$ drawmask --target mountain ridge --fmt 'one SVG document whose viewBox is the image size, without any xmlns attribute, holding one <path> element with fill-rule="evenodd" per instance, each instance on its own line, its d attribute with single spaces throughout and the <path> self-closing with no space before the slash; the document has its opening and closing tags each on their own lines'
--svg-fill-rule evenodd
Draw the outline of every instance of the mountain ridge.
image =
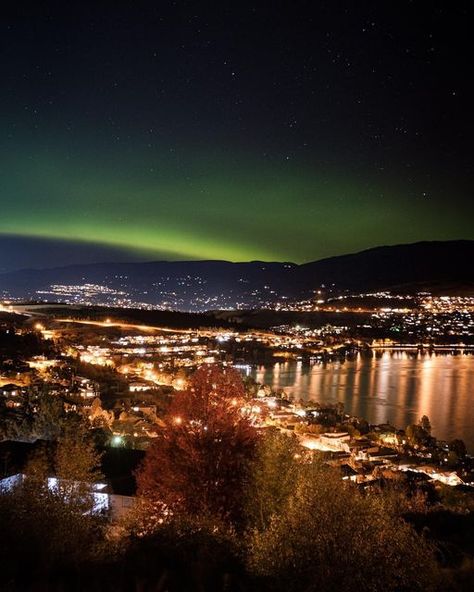
<svg viewBox="0 0 474 592">
<path fill-rule="evenodd" d="M 412 243 L 398 243 L 391 245 L 380 245 L 340 255 L 335 255 L 301 263 L 297 263 L 290 261 L 269 261 L 257 259 L 246 261 L 232 261 L 224 259 L 181 259 L 177 260 L 155 259 L 144 261 L 104 261 L 84 263 L 76 263 L 61 265 L 56 265 L 52 267 L 21 267 L 17 269 L 0 272 L 0 278 L 4 275 L 21 272 L 56 270 L 84 266 L 93 267 L 105 265 L 122 265 L 127 266 L 159 264 L 178 264 L 223 263 L 231 265 L 254 264 L 262 263 L 267 264 L 289 265 L 297 267 L 301 267 L 333 260 L 358 256 L 367 253 L 399 248 L 405 248 L 416 247 L 426 245 L 430 246 L 437 245 L 463 244 L 470 245 L 474 245 L 474 239 L 454 239 L 450 240 L 417 241 Z"/>
<path fill-rule="evenodd" d="M 306 263 L 252 261 L 246 262 L 231 262 L 223 260 L 159 261 L 73 264 L 59 267 L 23 269 L 0 274 L 0 295 L 13 297 L 59 299 L 70 286 L 79 286 L 76 301 L 81 301 L 81 285 L 96 285 L 98 292 L 90 303 L 100 303 L 100 288 L 103 287 L 104 304 L 118 304 L 122 295 L 131 302 L 173 308 L 179 310 L 207 310 L 211 308 L 257 308 L 311 298 L 317 290 L 364 292 L 397 288 L 403 291 L 417 290 L 421 285 L 426 292 L 431 286 L 442 291 L 458 286 L 460 290 L 474 293 L 474 271 L 468 262 L 474 260 L 474 240 L 458 240 L 454 241 L 422 241 L 415 243 L 379 246 L 352 253 L 330 257 Z"/>
</svg>

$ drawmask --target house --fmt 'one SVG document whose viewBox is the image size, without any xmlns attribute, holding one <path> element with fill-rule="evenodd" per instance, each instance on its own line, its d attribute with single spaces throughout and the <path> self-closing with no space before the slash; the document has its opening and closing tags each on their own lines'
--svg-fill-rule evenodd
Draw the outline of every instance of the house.
<svg viewBox="0 0 474 592">
<path fill-rule="evenodd" d="M 463 485 L 464 483 L 463 479 L 454 471 L 442 471 L 439 467 L 432 465 L 416 465 L 407 464 L 398 466 L 400 471 L 408 471 L 425 474 L 432 479 L 451 486 Z"/>
<path fill-rule="evenodd" d="M 336 432 L 332 433 L 327 433 L 321 434 L 320 439 L 320 444 L 330 450 L 347 452 L 348 453 L 350 452 L 349 445 L 350 439 L 350 435 L 346 432 Z"/>
<path fill-rule="evenodd" d="M 391 448 L 375 446 L 371 446 L 370 448 L 363 449 L 358 452 L 356 456 L 357 459 L 370 461 L 373 462 L 379 461 L 386 462 L 390 460 L 396 459 L 398 455 L 397 451 Z"/>
<path fill-rule="evenodd" d="M 87 378 L 77 376 L 74 380 L 74 385 L 77 389 L 79 396 L 85 399 L 91 399 L 96 397 L 98 392 L 98 385 L 92 381 Z"/>
<path fill-rule="evenodd" d="M 134 505 L 136 500 L 135 496 L 117 494 L 113 492 L 109 484 L 98 482 L 90 485 L 90 489 L 93 499 L 93 513 L 108 513 L 111 521 L 114 522 L 122 518 Z M 0 495 L 6 494 L 22 484 L 26 476 L 22 473 L 18 473 L 13 475 L 0 479 Z M 59 488 L 61 482 L 55 477 L 47 477 L 47 488 L 53 492 Z"/>
<path fill-rule="evenodd" d="M 353 482 L 357 482 L 359 474 L 359 471 L 358 471 L 348 464 L 344 463 L 345 464 L 340 465 L 340 469 L 342 476 L 342 480 L 349 480 Z"/>
<path fill-rule="evenodd" d="M 151 382 L 145 381 L 133 381 L 129 383 L 129 391 L 132 392 L 141 392 L 150 390 L 154 388 L 155 388 L 155 384 Z"/>
<path fill-rule="evenodd" d="M 21 387 L 16 384 L 12 383 L 8 383 L 0 387 L 0 394 L 6 397 L 17 397 L 23 392 Z"/>
</svg>

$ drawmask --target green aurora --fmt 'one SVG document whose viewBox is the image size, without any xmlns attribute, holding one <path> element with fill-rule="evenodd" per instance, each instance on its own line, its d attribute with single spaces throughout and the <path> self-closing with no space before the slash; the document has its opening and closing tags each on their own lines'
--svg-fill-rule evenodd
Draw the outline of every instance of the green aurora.
<svg viewBox="0 0 474 592">
<path fill-rule="evenodd" d="M 185 3 L 151 3 L 148 8 L 114 6 L 113 12 L 99 4 L 50 12 L 38 6 L 38 17 L 26 11 L 1 23 L 2 105 L 0 114 L 0 268 L 55 266 L 58 262 L 153 259 L 200 259 L 310 261 L 382 245 L 430 240 L 473 239 L 472 88 L 469 18 L 460 18 L 461 8 L 454 6 L 444 11 L 408 4 L 375 3 L 369 19 L 365 10 L 311 4 L 303 10 L 247 7 L 201 6 L 194 11 Z"/>
<path fill-rule="evenodd" d="M 84 158 L 85 150 L 65 148 L 60 154 L 31 144 L 27 156 L 18 149 L 5 150 L 2 158 L 3 200 L 0 234 L 83 241 L 123 248 L 144 258 L 250 260 L 255 259 L 303 262 L 378 245 L 437 239 L 474 238 L 469 218 L 450 206 L 449 201 L 423 196 L 422 189 L 404 188 L 394 179 L 363 178 L 346 167 L 345 171 L 326 168 L 318 171 L 287 161 L 280 163 L 249 157 L 214 155 L 204 158 L 193 152 L 143 156 L 117 149 L 106 156 L 97 149 Z"/>
</svg>

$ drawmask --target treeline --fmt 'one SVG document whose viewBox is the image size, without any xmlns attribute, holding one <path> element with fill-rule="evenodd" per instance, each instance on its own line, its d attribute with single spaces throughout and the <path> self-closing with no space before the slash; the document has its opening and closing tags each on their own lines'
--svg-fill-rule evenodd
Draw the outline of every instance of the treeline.
<svg viewBox="0 0 474 592">
<path fill-rule="evenodd" d="M 14 440 L 31 442 L 38 439 L 49 440 L 54 440 L 59 437 L 62 427 L 67 420 L 72 421 L 74 414 L 67 416 L 63 400 L 61 396 L 52 393 L 51 387 L 45 383 L 38 383 L 38 385 L 28 387 L 22 395 L 18 406 L 10 407 L 6 398 L 0 397 L 0 440 Z"/>
<path fill-rule="evenodd" d="M 20 357 L 23 359 L 36 355 L 48 355 L 54 353 L 54 348 L 51 342 L 43 340 L 41 334 L 37 332 L 33 332 L 29 331 L 21 334 L 16 332 L 12 327 L 5 329 L 0 329 L 0 362 L 4 357 L 13 358 Z"/>
</svg>

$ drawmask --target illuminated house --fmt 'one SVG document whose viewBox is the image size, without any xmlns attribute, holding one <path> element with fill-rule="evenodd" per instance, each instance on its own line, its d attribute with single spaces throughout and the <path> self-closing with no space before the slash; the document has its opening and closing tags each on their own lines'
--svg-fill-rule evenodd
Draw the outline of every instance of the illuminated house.
<svg viewBox="0 0 474 592">
<path fill-rule="evenodd" d="M 135 497 L 117 494 L 110 491 L 110 487 L 105 483 L 95 483 L 90 485 L 94 505 L 93 512 L 99 514 L 103 513 L 109 515 L 111 521 L 117 521 L 126 514 L 135 504 Z M 21 485 L 25 479 L 25 475 L 21 473 L 0 479 L 0 495 L 10 492 Z M 47 484 L 48 488 L 52 493 L 58 490 L 59 483 L 57 477 L 47 477 Z"/>
<path fill-rule="evenodd" d="M 325 433 L 320 436 L 320 443 L 325 447 L 330 450 L 346 452 L 350 452 L 349 446 L 350 436 L 347 432 L 338 432 L 336 433 Z"/>
</svg>

